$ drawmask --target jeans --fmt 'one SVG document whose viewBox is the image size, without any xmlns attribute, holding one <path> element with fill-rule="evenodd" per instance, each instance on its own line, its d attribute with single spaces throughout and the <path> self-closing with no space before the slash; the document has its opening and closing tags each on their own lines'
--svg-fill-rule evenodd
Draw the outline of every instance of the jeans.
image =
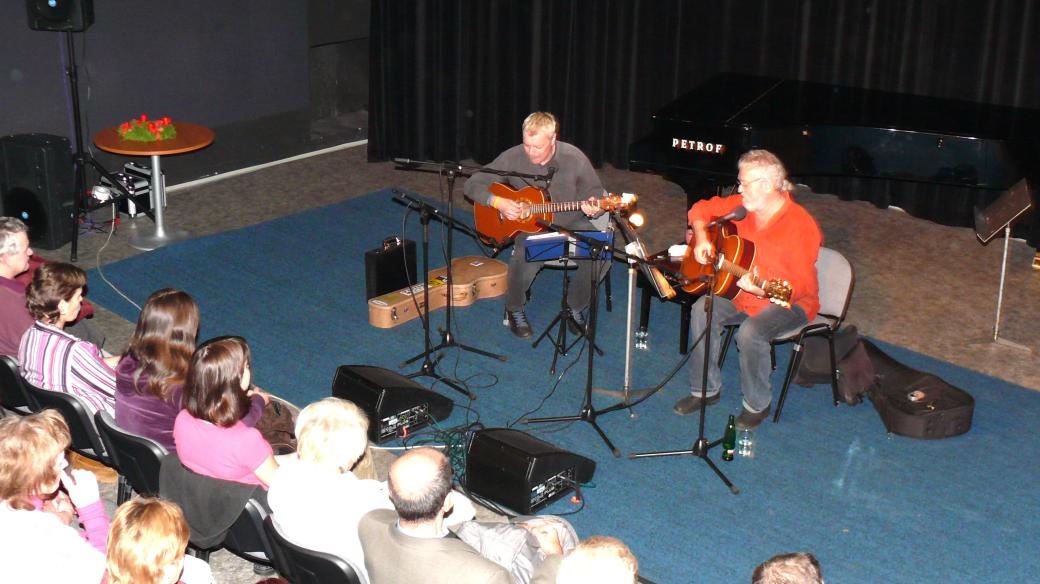
<svg viewBox="0 0 1040 584">
<path fill-rule="evenodd" d="M 770 341 L 781 333 L 802 326 L 808 322 L 804 311 L 795 304 L 790 310 L 771 304 L 753 318 L 741 312 L 726 298 L 716 297 L 714 301 L 714 312 L 712 320 L 710 355 L 705 396 L 712 397 L 720 392 L 722 383 L 718 359 L 721 348 L 721 334 L 724 324 L 740 322 L 735 338 L 740 357 L 740 380 L 744 407 L 751 412 L 760 412 L 770 406 L 772 395 L 770 377 L 772 370 L 770 355 Z M 691 394 L 699 398 L 703 379 L 704 339 L 699 339 L 691 350 L 689 364 Z M 706 319 L 704 308 L 706 297 L 701 297 L 693 306 L 691 316 L 691 330 L 696 341 L 705 327 Z"/>
<path fill-rule="evenodd" d="M 522 234 L 516 240 L 509 263 L 507 278 L 507 291 L 505 305 L 507 311 L 523 310 L 526 300 L 526 292 L 543 266 L 542 261 L 526 262 L 525 251 L 526 234 Z M 591 278 L 594 266 L 599 266 L 599 280 L 602 280 L 610 266 L 609 260 L 595 261 L 584 259 L 576 259 L 571 262 L 578 267 L 570 272 L 567 303 L 573 311 L 581 311 L 588 307 L 591 294 Z"/>
</svg>

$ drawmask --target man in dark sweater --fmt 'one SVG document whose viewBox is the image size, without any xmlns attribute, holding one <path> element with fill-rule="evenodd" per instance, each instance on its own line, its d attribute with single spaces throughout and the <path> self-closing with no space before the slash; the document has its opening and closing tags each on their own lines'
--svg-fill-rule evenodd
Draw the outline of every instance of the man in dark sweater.
<svg viewBox="0 0 1040 584">
<path fill-rule="evenodd" d="M 592 202 L 604 193 L 604 189 L 589 159 L 575 146 L 558 140 L 559 123 L 551 113 L 536 112 L 529 115 L 523 123 L 523 143 L 506 150 L 487 166 L 492 169 L 539 175 L 553 174 L 549 190 L 551 200 L 556 203 L 585 201 L 581 204 L 581 213 L 559 213 L 554 216 L 554 223 L 569 229 L 581 230 L 602 229 L 606 227 L 606 217 L 601 217 L 602 211 Z M 505 305 L 507 324 L 517 337 L 529 337 L 532 333 L 524 309 L 527 291 L 542 266 L 541 262 L 527 262 L 525 256 L 526 233 L 517 236 L 509 264 L 508 287 Z M 489 191 L 490 184 L 501 181 L 514 189 L 535 185 L 532 180 L 513 177 L 501 177 L 487 173 L 476 173 L 465 182 L 465 195 L 473 202 L 493 207 L 509 220 L 519 219 L 523 208 L 514 201 L 493 195 Z M 568 304 L 578 325 L 583 325 L 582 311 L 586 308 L 590 299 L 592 264 L 600 262 L 577 261 L 578 268 L 571 280 L 568 296 Z M 600 218 L 595 225 L 592 218 Z"/>
</svg>

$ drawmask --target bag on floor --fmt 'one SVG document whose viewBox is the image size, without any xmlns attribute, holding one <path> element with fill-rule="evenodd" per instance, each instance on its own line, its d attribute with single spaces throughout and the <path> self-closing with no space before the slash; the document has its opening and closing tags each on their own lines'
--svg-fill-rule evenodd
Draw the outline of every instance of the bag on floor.
<svg viewBox="0 0 1040 584">
<path fill-rule="evenodd" d="M 829 344 L 825 337 L 806 337 L 803 343 L 801 360 L 792 382 L 803 387 L 811 387 L 817 384 L 831 384 Z M 859 339 L 858 330 L 853 324 L 838 329 L 834 336 L 835 358 L 839 363 L 855 346 Z"/>
<path fill-rule="evenodd" d="M 949 384 L 937 376 L 910 368 L 895 360 L 868 341 L 861 341 L 874 367 L 876 380 L 868 395 L 883 422 L 887 432 L 913 438 L 926 439 L 939 439 L 960 435 L 970 430 L 974 407 L 974 398 L 965 391 Z"/>
</svg>

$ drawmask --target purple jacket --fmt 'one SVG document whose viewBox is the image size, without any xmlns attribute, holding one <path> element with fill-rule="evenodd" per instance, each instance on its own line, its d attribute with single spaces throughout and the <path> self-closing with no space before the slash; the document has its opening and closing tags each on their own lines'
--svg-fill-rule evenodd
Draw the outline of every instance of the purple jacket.
<svg viewBox="0 0 1040 584">
<path fill-rule="evenodd" d="M 134 374 L 140 364 L 127 353 L 119 362 L 116 368 L 115 419 L 117 425 L 123 430 L 152 439 L 164 446 L 170 452 L 175 452 L 173 433 L 174 422 L 182 408 L 183 386 L 179 384 L 173 387 L 166 401 L 161 400 L 148 391 L 148 376 L 142 373 L 137 379 L 136 390 L 134 384 Z M 263 398 L 255 395 L 251 400 L 250 410 L 242 421 L 245 425 L 253 427 L 260 418 L 264 408 Z"/>
</svg>

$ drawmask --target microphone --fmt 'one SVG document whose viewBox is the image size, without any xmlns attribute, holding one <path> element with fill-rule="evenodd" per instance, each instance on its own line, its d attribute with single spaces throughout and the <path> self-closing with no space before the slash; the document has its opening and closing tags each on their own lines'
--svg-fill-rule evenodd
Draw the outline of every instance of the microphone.
<svg viewBox="0 0 1040 584">
<path fill-rule="evenodd" d="M 747 211 L 745 207 L 741 205 L 736 207 L 728 213 L 711 221 L 705 225 L 705 228 L 713 227 L 723 223 L 744 219 L 747 215 Z"/>
<path fill-rule="evenodd" d="M 547 182 L 551 181 L 554 175 L 557 171 L 557 167 L 553 166 L 549 166 L 548 169 L 546 177 Z"/>
<path fill-rule="evenodd" d="M 398 158 L 394 157 L 396 158 L 392 158 L 392 162 L 399 165 L 406 166 L 410 166 L 418 163 L 418 161 L 414 161 L 408 158 Z"/>
</svg>

